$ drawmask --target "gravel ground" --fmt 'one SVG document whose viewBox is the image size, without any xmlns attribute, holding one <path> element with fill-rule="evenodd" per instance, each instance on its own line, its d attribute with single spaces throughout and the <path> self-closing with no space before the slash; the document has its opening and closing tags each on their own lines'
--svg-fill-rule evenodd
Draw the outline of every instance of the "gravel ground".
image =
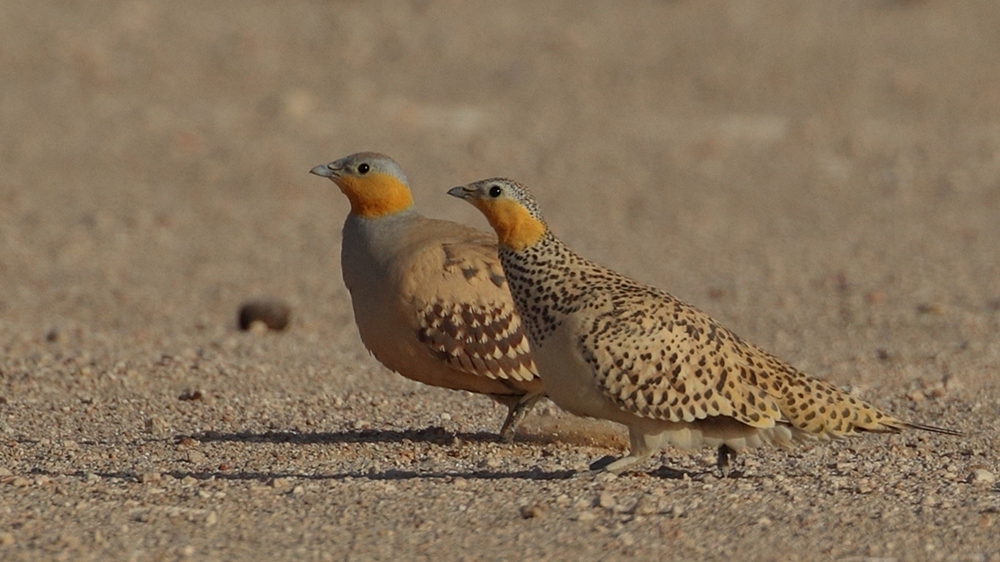
<svg viewBox="0 0 1000 562">
<path fill-rule="evenodd" d="M 379 3 L 300 1 L 71 2 L 10 0 L 0 7 L 0 559 L 580 560 L 622 558 L 732 560 L 1000 560 L 1000 461 L 1000 64 L 1000 3 L 903 1 Z M 761 449 L 740 457 L 735 478 L 716 478 L 712 451 L 668 451 L 641 471 L 616 477 L 572 478 L 588 462 L 625 451 L 623 432 L 613 425 L 572 418 L 546 402 L 528 417 L 513 446 L 496 443 L 503 410 L 483 397 L 423 387 L 386 371 L 367 355 L 357 336 L 339 269 L 340 227 L 349 205 L 329 183 L 308 175 L 310 167 L 359 150 L 386 151 L 407 170 L 424 212 L 486 227 L 477 211 L 443 194 L 452 185 L 503 174 L 533 187 L 556 233 L 582 254 L 695 303 L 752 342 L 907 419 L 963 430 L 963 438 L 909 432 L 787 450 Z M 239 304 L 256 297 L 279 299 L 291 307 L 291 323 L 284 332 L 238 331 Z"/>
</svg>

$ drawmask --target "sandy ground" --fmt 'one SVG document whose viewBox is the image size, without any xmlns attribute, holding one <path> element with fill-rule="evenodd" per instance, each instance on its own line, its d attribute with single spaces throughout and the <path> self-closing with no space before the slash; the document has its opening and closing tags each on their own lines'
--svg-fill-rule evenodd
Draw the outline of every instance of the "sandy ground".
<svg viewBox="0 0 1000 562">
<path fill-rule="evenodd" d="M 690 559 L 723 560 L 1000 560 L 1000 383 L 1000 3 L 911 1 L 410 2 L 240 1 L 197 2 L 8 0 L 0 7 L 0 560 L 90 560 L 365 560 Z M 443 194 L 450 186 L 500 174 L 533 186 L 555 232 L 583 255 L 663 288 L 702 308 L 750 340 L 906 419 L 961 429 L 961 438 L 915 432 L 745 455 L 736 478 L 716 479 L 711 451 L 668 451 L 642 470 L 612 479 L 567 478 L 587 463 L 625 448 L 617 427 L 572 419 L 547 403 L 528 418 L 518 442 L 504 447 L 493 439 L 504 412 L 485 398 L 423 387 L 388 372 L 367 355 L 356 334 L 339 269 L 340 229 L 348 204 L 329 182 L 307 174 L 310 167 L 359 150 L 386 151 L 408 171 L 418 204 L 428 214 L 486 226 L 474 209 Z M 292 308 L 292 325 L 283 333 L 241 333 L 234 327 L 238 304 L 257 295 L 284 299 Z"/>
</svg>

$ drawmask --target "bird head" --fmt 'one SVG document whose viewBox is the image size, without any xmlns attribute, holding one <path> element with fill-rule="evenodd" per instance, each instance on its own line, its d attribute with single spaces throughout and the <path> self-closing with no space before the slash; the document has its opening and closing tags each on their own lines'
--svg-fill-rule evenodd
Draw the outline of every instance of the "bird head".
<svg viewBox="0 0 1000 562">
<path fill-rule="evenodd" d="M 385 155 L 371 152 L 363 152 L 350 155 L 330 163 L 314 167 L 310 173 L 331 179 L 348 198 L 352 206 L 351 213 L 364 218 L 377 218 L 406 210 L 412 207 L 413 201 L 406 177 L 401 169 L 392 159 Z"/>
<path fill-rule="evenodd" d="M 500 244 L 514 251 L 520 251 L 537 243 L 547 231 L 547 226 L 542 218 L 533 195 L 523 186 L 511 180 L 502 178 L 492 178 L 453 188 L 447 193 L 470 203 L 482 212 L 497 233 Z"/>
</svg>

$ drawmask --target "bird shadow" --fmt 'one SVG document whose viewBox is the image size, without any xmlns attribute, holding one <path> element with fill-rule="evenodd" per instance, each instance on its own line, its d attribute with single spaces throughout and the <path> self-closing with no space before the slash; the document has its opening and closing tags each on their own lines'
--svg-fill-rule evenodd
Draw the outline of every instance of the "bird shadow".
<svg viewBox="0 0 1000 562">
<path fill-rule="evenodd" d="M 179 434 L 174 437 L 176 442 L 186 438 L 205 443 L 355 444 L 419 442 L 450 446 L 457 442 L 500 443 L 497 433 L 483 432 L 451 432 L 439 426 L 430 426 L 424 429 L 406 430 L 370 429 L 331 432 L 266 431 L 262 432 L 247 431 L 227 432 L 208 431 L 189 435 Z M 483 470 L 459 472 L 418 472 L 393 469 L 381 472 L 347 472 L 323 475 L 296 474 L 288 473 L 178 472 L 180 478 L 190 475 L 196 478 L 215 478 L 235 480 L 269 480 L 282 477 L 321 480 L 356 478 L 372 480 L 406 480 L 418 478 L 439 479 L 463 478 L 496 480 L 501 479 L 558 480 L 578 477 L 582 474 L 572 470 L 546 472 L 539 469 L 505 472 Z M 664 465 L 654 469 L 635 473 L 666 480 L 701 479 L 712 472 L 675 469 Z M 515 442 L 542 445 L 554 442 L 553 436 L 528 433 L 515 437 Z M 618 457 L 605 456 L 590 465 L 590 472 L 594 474 Z M 733 470 L 728 478 L 740 478 L 744 476 L 741 471 Z"/>
<path fill-rule="evenodd" d="M 329 432 L 268 431 L 262 432 L 247 431 L 229 432 L 208 431 L 189 435 L 175 435 L 177 441 L 187 438 L 204 443 L 232 442 L 243 443 L 335 444 L 360 443 L 401 443 L 406 441 L 450 445 L 456 441 L 494 443 L 499 441 L 498 434 L 485 432 L 451 432 L 437 426 L 432 426 L 421 430 L 401 430 L 370 429 Z"/>
<path fill-rule="evenodd" d="M 477 470 L 465 471 L 431 471 L 423 472 L 392 469 L 381 471 L 354 471 L 320 474 L 274 471 L 221 471 L 217 470 L 195 471 L 174 470 L 161 472 L 159 476 L 168 475 L 178 480 L 190 477 L 201 481 L 215 480 L 272 482 L 276 479 L 282 478 L 318 481 L 348 481 L 353 480 L 386 481 L 402 481 L 419 479 L 449 482 L 459 478 L 469 480 L 527 480 L 538 481 L 567 480 L 572 478 L 578 473 L 573 470 L 546 471 L 536 468 L 528 470 L 508 471 Z M 92 475 L 105 479 L 114 479 L 135 482 L 143 482 L 148 477 L 133 471 L 110 471 L 89 473 L 82 471 L 60 472 L 35 469 L 30 473 L 51 476 L 72 476 L 86 479 Z"/>
<path fill-rule="evenodd" d="M 321 474 L 278 471 L 181 470 L 160 471 L 160 475 L 167 475 L 179 480 L 190 477 L 202 481 L 214 480 L 271 482 L 279 478 L 319 481 L 349 481 L 354 479 L 374 481 L 402 481 L 420 479 L 450 482 L 459 478 L 469 480 L 508 480 L 553 481 L 592 477 L 575 470 L 544 470 L 539 467 L 525 470 L 502 471 L 492 470 L 422 471 L 391 469 L 386 470 L 348 471 Z M 174 442 L 190 439 L 203 443 L 341 444 L 422 442 L 448 446 L 461 442 L 499 443 L 498 434 L 488 432 L 452 432 L 438 426 L 430 426 L 423 429 L 405 430 L 367 429 L 332 432 L 264 431 L 242 431 L 230 432 L 208 431 L 191 434 L 177 434 L 172 437 Z M 149 475 L 132 471 L 88 471 L 58 472 L 35 468 L 30 473 L 54 476 L 73 476 L 85 479 L 96 477 L 142 483 Z M 707 473 L 660 466 L 652 470 L 631 472 L 627 475 L 651 477 L 665 480 L 702 479 Z M 552 437 L 528 434 L 517 437 L 516 442 L 539 444 L 552 443 Z M 601 467 L 616 459 L 611 456 L 605 456 L 592 464 L 589 474 L 596 475 Z M 743 477 L 742 472 L 734 471 L 729 477 Z"/>
<path fill-rule="evenodd" d="M 237 481 L 256 481 L 263 484 L 282 478 L 315 481 L 351 481 L 355 480 L 384 481 L 435 480 L 447 483 L 458 479 L 495 481 L 506 480 L 551 481 L 579 479 L 582 474 L 573 469 L 547 471 L 539 468 L 526 470 L 503 471 L 487 470 L 447 471 L 417 471 L 393 469 L 381 471 L 348 471 L 322 474 L 276 471 L 232 471 L 210 470 L 198 471 L 172 470 L 159 473 L 180 480 L 190 477 L 202 481 L 218 480 Z M 34 468 L 30 473 L 51 476 L 71 476 L 86 479 L 93 475 L 101 478 L 128 481 L 138 483 L 144 482 L 148 476 L 134 471 L 108 471 L 86 472 L 81 470 L 70 472 L 60 472 Z M 633 474 L 667 480 L 700 479 L 706 474 L 662 467 L 656 470 Z M 585 479 L 592 479 L 590 475 L 583 474 Z"/>
</svg>

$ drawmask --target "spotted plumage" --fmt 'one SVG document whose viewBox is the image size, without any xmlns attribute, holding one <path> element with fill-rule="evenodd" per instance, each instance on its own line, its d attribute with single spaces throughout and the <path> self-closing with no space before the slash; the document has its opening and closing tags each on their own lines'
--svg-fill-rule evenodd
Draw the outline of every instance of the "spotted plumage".
<svg viewBox="0 0 1000 562">
<path fill-rule="evenodd" d="M 951 434 L 956 432 L 899 420 L 821 380 L 814 379 L 726 329 L 703 312 L 655 288 L 647 286 L 587 260 L 570 250 L 549 231 L 530 192 L 514 181 L 492 178 L 448 191 L 480 208 L 500 237 L 499 255 L 516 305 L 524 320 L 534 357 L 550 398 L 559 406 L 575 414 L 608 419 L 629 426 L 631 454 L 606 466 L 617 472 L 645 459 L 668 443 L 686 449 L 705 445 L 719 447 L 719 468 L 725 470 L 729 457 L 744 448 L 764 444 L 786 445 L 802 439 L 828 440 L 864 432 L 893 432 L 909 427 Z"/>
<path fill-rule="evenodd" d="M 349 199 L 352 209 L 344 224 L 341 259 L 344 281 L 351 294 L 356 323 L 364 346 L 386 367 L 410 379 L 436 386 L 486 394 L 509 408 L 501 432 L 501 439 L 511 441 L 519 422 L 541 395 L 542 389 L 520 319 L 513 304 L 497 253 L 496 239 L 489 234 L 451 222 L 426 218 L 415 211 L 405 174 L 387 155 L 361 152 L 313 169 L 312 173 L 332 179 Z"/>
</svg>

